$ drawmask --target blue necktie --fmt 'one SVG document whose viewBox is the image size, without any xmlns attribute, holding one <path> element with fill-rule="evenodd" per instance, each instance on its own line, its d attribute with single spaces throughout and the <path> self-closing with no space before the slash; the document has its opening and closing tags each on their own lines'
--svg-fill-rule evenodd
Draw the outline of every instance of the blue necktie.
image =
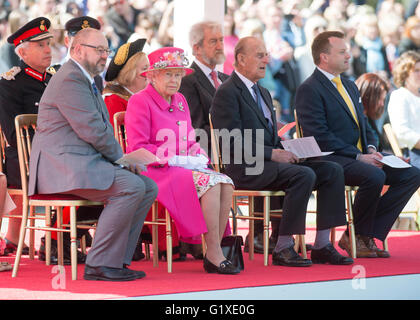
<svg viewBox="0 0 420 320">
<path fill-rule="evenodd" d="M 98 94 L 98 89 L 94 81 L 92 84 L 92 86 L 95 96 Z"/>
<path fill-rule="evenodd" d="M 271 117 L 271 112 L 270 114 L 266 114 L 264 111 L 262 100 L 262 96 L 259 88 L 257 84 L 254 84 L 252 87 L 256 95 L 256 101 L 258 106 L 266 119 L 268 125 L 271 131 L 272 129 L 273 131 L 273 127 L 269 118 L 268 117 L 272 118 Z"/>
</svg>

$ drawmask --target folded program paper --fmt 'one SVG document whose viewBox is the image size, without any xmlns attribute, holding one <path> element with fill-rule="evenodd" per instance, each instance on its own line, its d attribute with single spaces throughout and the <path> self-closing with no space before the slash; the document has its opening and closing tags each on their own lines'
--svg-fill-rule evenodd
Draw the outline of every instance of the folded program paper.
<svg viewBox="0 0 420 320">
<path fill-rule="evenodd" d="M 299 159 L 306 158 L 325 156 L 334 153 L 332 152 L 322 152 L 319 147 L 314 137 L 310 136 L 311 137 L 306 137 L 288 140 L 281 141 L 282 147 L 283 145 L 284 150 L 289 151 L 295 154 Z"/>
</svg>

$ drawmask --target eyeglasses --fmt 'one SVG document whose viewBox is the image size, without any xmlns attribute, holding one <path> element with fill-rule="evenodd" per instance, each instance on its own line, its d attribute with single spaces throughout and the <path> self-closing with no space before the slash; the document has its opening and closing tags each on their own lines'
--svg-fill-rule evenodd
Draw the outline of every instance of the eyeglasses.
<svg viewBox="0 0 420 320">
<path fill-rule="evenodd" d="M 99 55 L 107 54 L 105 55 L 109 56 L 112 52 L 112 50 L 103 48 L 102 46 L 94 46 L 86 44 L 81 44 L 82 46 L 91 47 L 89 48 L 94 48 Z"/>
</svg>

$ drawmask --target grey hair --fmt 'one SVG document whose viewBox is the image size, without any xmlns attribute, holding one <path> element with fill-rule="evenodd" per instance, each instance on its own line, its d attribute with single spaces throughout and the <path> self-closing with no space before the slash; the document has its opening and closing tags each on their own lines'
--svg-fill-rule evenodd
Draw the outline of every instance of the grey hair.
<svg viewBox="0 0 420 320">
<path fill-rule="evenodd" d="M 195 44 L 201 46 L 203 42 L 204 38 L 204 33 L 205 29 L 209 28 L 210 29 L 218 29 L 222 31 L 223 33 L 223 29 L 221 24 L 217 22 L 213 21 L 205 21 L 194 24 L 191 28 L 189 35 L 189 39 L 191 48 L 193 48 Z"/>
<path fill-rule="evenodd" d="M 28 48 L 29 44 L 29 41 L 26 41 L 22 43 L 17 46 L 14 50 L 16 54 L 20 59 L 21 60 L 23 60 L 21 53 L 20 55 L 20 50 L 23 49 L 24 49 Z"/>
</svg>

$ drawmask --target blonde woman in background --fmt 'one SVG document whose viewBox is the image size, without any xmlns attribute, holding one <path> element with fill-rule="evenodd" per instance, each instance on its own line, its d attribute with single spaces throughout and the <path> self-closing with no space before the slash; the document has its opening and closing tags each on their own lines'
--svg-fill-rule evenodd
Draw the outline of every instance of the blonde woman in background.
<svg viewBox="0 0 420 320">
<path fill-rule="evenodd" d="M 420 53 L 415 51 L 407 51 L 400 56 L 396 61 L 393 70 L 394 82 L 398 89 L 393 91 L 391 94 L 388 106 L 388 111 L 392 127 L 397 137 L 400 147 L 409 149 L 410 164 L 420 168 L 420 91 Z"/>
</svg>

